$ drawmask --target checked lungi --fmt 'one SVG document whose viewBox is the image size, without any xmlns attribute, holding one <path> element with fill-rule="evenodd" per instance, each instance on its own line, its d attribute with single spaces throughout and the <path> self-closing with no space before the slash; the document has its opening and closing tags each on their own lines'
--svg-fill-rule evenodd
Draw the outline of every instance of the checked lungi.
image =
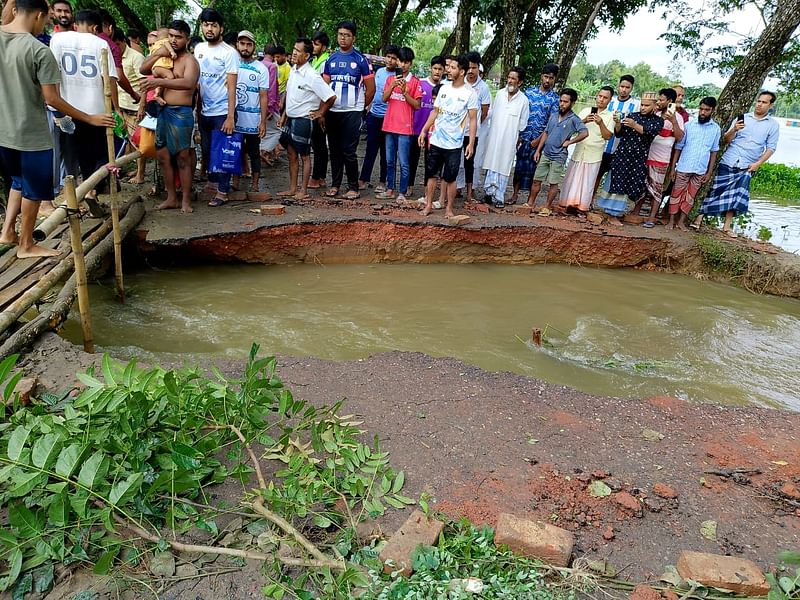
<svg viewBox="0 0 800 600">
<path fill-rule="evenodd" d="M 700 209 L 701 214 L 710 216 L 723 215 L 729 211 L 733 211 L 735 215 L 747 213 L 749 204 L 749 188 L 752 175 L 747 169 L 739 169 L 720 164 L 718 173 L 714 180 L 711 190 L 705 199 Z"/>
<path fill-rule="evenodd" d="M 691 211 L 698 191 L 702 185 L 704 174 L 677 172 L 675 178 L 671 194 L 669 200 L 669 212 L 672 216 L 681 212 L 688 215 Z"/>
</svg>

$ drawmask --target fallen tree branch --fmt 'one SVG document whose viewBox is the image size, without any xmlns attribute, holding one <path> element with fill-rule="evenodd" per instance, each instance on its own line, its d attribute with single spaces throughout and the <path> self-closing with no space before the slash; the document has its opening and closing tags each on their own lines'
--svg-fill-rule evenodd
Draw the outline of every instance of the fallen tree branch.
<svg viewBox="0 0 800 600">
<path fill-rule="evenodd" d="M 716 469 L 708 470 L 704 471 L 704 474 L 710 474 L 728 478 L 736 474 L 761 474 L 762 470 L 758 468 L 733 468 L 731 469 Z"/>
</svg>

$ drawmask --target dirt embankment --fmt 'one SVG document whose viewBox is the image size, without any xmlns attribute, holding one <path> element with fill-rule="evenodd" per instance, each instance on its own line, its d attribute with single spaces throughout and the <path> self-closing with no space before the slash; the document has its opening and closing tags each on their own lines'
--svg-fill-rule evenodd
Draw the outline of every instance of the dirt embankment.
<svg viewBox="0 0 800 600">
<path fill-rule="evenodd" d="M 571 217 L 542 217 L 517 214 L 512 207 L 502 212 L 487 212 L 486 205 L 473 205 L 457 211 L 470 216 L 470 221 L 461 227 L 452 226 L 438 213 L 423 219 L 413 208 L 387 204 L 371 204 L 369 200 L 352 203 L 314 199 L 287 206 L 285 214 L 276 217 L 253 214 L 253 203 L 240 202 L 212 210 L 201 203 L 191 217 L 170 212 L 149 212 L 137 231 L 138 246 L 143 253 L 171 260 L 239 261 L 270 264 L 301 262 L 324 263 L 369 263 L 373 262 L 530 264 L 552 262 L 609 267 L 628 267 L 660 269 L 734 283 L 756 292 L 800 298 L 800 257 L 780 251 L 771 246 L 742 239 L 732 241 L 713 230 L 700 235 L 657 228 L 650 231 L 632 223 L 620 229 Z"/>
<path fill-rule="evenodd" d="M 363 360 L 340 362 L 306 358 L 281 360 L 279 374 L 298 395 L 321 405 L 345 396 L 345 412 L 357 414 L 370 436 L 377 434 L 391 454 L 393 467 L 406 471 L 406 495 L 414 496 L 426 491 L 435 498 L 434 508 L 452 516 L 493 525 L 500 511 L 543 520 L 576 532 L 576 554 L 607 560 L 633 580 L 657 579 L 665 565 L 674 564 L 680 551 L 686 549 L 741 556 L 769 569 L 780 550 L 800 548 L 800 414 L 780 410 L 694 405 L 669 397 L 637 400 L 595 396 L 518 375 L 486 372 L 453 359 L 435 359 L 422 354 L 393 352 Z M 72 381 L 74 372 L 99 359 L 82 352 L 50 334 L 25 356 L 20 366 L 29 374 L 37 374 L 44 387 L 60 391 Z M 203 597 L 249 598 L 255 583 L 236 574 L 219 577 L 209 584 L 228 591 Z M 593 497 L 586 487 L 601 478 L 615 493 L 608 497 Z M 392 532 L 407 515 L 395 510 L 382 520 L 383 531 Z M 701 536 L 702 522 L 717 522 L 716 540 Z M 195 598 L 198 593 L 178 586 L 170 598 Z M 238 372 L 240 362 L 215 362 L 227 373 Z M 242 490 L 237 482 L 232 490 L 218 490 L 221 497 L 233 497 Z"/>
</svg>

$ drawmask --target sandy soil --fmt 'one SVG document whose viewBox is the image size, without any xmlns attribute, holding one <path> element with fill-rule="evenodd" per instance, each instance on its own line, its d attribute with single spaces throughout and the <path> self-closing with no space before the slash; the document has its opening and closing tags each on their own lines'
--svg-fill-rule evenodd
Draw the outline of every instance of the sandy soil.
<svg viewBox="0 0 800 600">
<path fill-rule="evenodd" d="M 577 540 L 575 555 L 608 559 L 625 576 L 638 581 L 657 578 L 665 565 L 674 564 L 681 549 L 745 556 L 767 570 L 781 550 L 800 547 L 800 499 L 779 492 L 785 484 L 800 484 L 800 414 L 770 409 L 693 405 L 668 397 L 635 400 L 594 396 L 509 373 L 489 373 L 454 359 L 435 359 L 422 354 L 393 352 L 357 361 L 338 362 L 304 358 L 281 358 L 279 373 L 295 394 L 315 403 L 328 403 L 345 396 L 345 409 L 363 419 L 369 436 L 378 433 L 396 468 L 406 470 L 406 494 L 414 496 L 426 490 L 436 499 L 435 508 L 453 517 L 466 516 L 477 523 L 494 523 L 500 511 L 545 520 L 575 532 Z M 24 357 L 20 366 L 48 389 L 64 390 L 75 372 L 98 360 L 50 334 Z M 257 598 L 262 582 L 256 565 L 248 564 L 242 572 L 173 583 L 160 597 L 194 599 Z M 91 587 L 115 597 L 119 581 L 80 579 L 65 588 L 73 592 Z M 609 498 L 593 498 L 586 486 L 598 477 L 620 493 Z M 392 511 L 380 523 L 390 533 L 405 519 L 407 511 Z M 759 469 L 761 473 L 733 479 L 708 472 L 741 468 Z M 719 523 L 716 542 L 701 537 L 700 524 L 708 519 Z M 669 485 L 678 494 L 676 499 L 661 498 L 652 491 L 656 483 Z M 223 371 L 235 373 L 240 363 L 219 362 Z M 643 502 L 625 507 L 626 493 Z M 221 497 L 238 493 L 233 489 L 220 489 Z M 645 429 L 664 435 L 644 437 Z M 48 598 L 69 598 L 54 591 Z"/>
</svg>

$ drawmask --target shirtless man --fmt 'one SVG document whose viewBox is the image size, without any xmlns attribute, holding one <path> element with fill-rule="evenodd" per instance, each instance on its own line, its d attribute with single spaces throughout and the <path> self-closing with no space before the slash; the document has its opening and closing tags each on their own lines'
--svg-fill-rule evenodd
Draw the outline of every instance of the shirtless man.
<svg viewBox="0 0 800 600">
<path fill-rule="evenodd" d="M 174 79 L 151 78 L 143 81 L 141 85 L 142 92 L 159 87 L 163 88 L 163 98 L 166 103 L 159 114 L 156 136 L 157 157 L 163 173 L 167 196 L 166 200 L 155 208 L 156 210 L 178 208 L 184 213 L 194 212 L 191 205 L 193 168 L 192 151 L 192 136 L 194 124 L 194 117 L 192 108 L 194 95 L 199 77 L 199 66 L 197 60 L 188 51 L 188 44 L 191 31 L 188 24 L 182 20 L 174 20 L 169 27 L 169 39 L 172 50 L 175 54 L 173 69 Z M 154 64 L 161 58 L 171 56 L 169 48 L 162 46 L 146 58 L 141 68 L 141 74 L 150 75 Z M 174 165 L 177 165 L 182 191 L 182 199 L 179 205 L 175 186 Z"/>
</svg>

